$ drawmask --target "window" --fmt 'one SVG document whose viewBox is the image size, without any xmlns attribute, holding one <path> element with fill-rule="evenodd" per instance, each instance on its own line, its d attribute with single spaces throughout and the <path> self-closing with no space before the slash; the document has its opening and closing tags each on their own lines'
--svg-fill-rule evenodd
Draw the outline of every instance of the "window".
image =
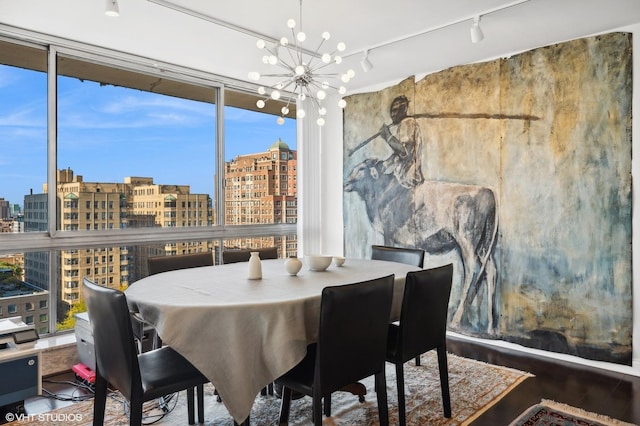
<svg viewBox="0 0 640 426">
<path fill-rule="evenodd" d="M 11 167 L 0 168 L 0 196 L 20 206 L 25 231 L 37 233 L 37 238 L 8 238 L 0 234 L 0 254 L 15 254 L 24 260 L 24 282 L 34 285 L 33 292 L 46 294 L 47 300 L 6 305 L 7 313 L 14 314 L 25 305 L 25 311 L 35 311 L 36 304 L 50 312 L 61 330 L 74 327 L 68 320 L 81 299 L 82 276 L 94 277 L 98 283 L 122 289 L 144 275 L 144 259 L 150 252 L 166 255 L 204 250 L 212 251 L 218 259 L 224 238 L 231 236 L 230 245 L 240 241 L 242 246 L 279 245 L 281 240 L 296 248 L 295 224 L 297 220 L 295 209 L 274 214 L 274 200 L 295 200 L 297 195 L 288 188 L 272 188 L 260 182 L 275 182 L 280 174 L 289 175 L 296 170 L 296 120 L 288 117 L 282 127 L 275 122 L 283 101 L 270 101 L 263 111 L 254 111 L 257 95 L 246 90 L 176 66 L 169 70 L 149 65 L 149 59 L 77 45 L 61 48 L 26 30 L 18 42 L 0 31 L 0 75 L 6 83 L 0 86 L 0 113 L 4 117 L 21 117 L 20 112 L 29 112 L 24 121 L 0 122 L 0 135 L 7 145 L 21 148 L 8 150 L 3 158 Z M 273 226 L 273 237 L 252 238 L 252 225 Z M 15 180 L 13 170 L 29 170 L 28 179 Z M 56 132 L 53 138 L 47 126 L 55 117 Z M 190 228 L 198 227 L 198 241 L 188 241 L 193 235 Z M 107 248 L 93 247 L 97 234 Z M 221 190 L 219 206 L 214 203 L 215 189 Z M 223 89 L 225 105 L 217 104 Z M 145 247 L 135 245 L 140 240 L 150 242 Z M 57 169 L 53 176 L 46 173 L 49 167 Z M 291 116 L 295 118 L 295 106 L 291 105 Z"/>
</svg>

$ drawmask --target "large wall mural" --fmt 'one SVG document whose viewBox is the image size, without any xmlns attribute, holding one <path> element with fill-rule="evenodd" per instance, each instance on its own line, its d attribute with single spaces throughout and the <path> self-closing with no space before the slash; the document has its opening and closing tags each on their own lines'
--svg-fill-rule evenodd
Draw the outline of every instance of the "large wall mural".
<svg viewBox="0 0 640 426">
<path fill-rule="evenodd" d="M 369 257 L 372 243 L 423 248 L 427 253 L 425 267 L 454 262 L 456 273 L 450 308 L 450 329 L 469 335 L 502 339 L 532 347 L 617 363 L 631 365 L 632 319 L 631 222 L 631 144 L 632 54 L 630 33 L 614 33 L 550 46 L 495 61 L 456 67 L 427 76 L 417 83 L 413 77 L 379 92 L 351 95 L 344 112 L 344 172 L 345 254 L 355 257 Z"/>
</svg>

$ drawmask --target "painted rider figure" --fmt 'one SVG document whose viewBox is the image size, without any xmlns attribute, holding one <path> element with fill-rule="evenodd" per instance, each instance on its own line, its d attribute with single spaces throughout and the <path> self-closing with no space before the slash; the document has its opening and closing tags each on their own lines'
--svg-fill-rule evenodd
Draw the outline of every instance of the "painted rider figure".
<svg viewBox="0 0 640 426">
<path fill-rule="evenodd" d="M 387 143 L 393 152 L 388 158 L 383 161 L 383 169 L 385 174 L 393 174 L 401 185 L 406 188 L 412 188 L 424 182 L 421 165 L 422 147 L 422 136 L 420 128 L 415 118 L 407 115 L 409 101 L 405 95 L 396 97 L 392 102 L 390 109 L 391 125 L 382 124 L 380 135 Z M 391 127 L 396 127 L 392 133 Z"/>
</svg>

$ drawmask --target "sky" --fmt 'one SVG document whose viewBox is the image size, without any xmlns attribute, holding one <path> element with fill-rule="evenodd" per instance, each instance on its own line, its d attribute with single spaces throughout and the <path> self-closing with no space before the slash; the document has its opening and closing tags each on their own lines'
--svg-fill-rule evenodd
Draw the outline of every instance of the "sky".
<svg viewBox="0 0 640 426">
<path fill-rule="evenodd" d="M 191 193 L 205 193 L 213 195 L 213 186 L 215 158 L 215 105 L 113 86 L 101 86 L 97 83 L 62 76 L 58 81 L 58 169 L 70 168 L 86 182 L 123 182 L 126 176 L 153 177 L 156 184 L 191 185 Z M 0 65 L 0 196 L 12 204 L 23 205 L 24 195 L 42 193 L 42 186 L 46 181 L 47 126 L 46 73 Z M 225 157 L 227 161 L 238 155 L 264 151 L 279 138 L 296 150 L 296 120 L 286 119 L 284 125 L 277 125 L 275 116 L 230 107 L 225 109 Z"/>
</svg>

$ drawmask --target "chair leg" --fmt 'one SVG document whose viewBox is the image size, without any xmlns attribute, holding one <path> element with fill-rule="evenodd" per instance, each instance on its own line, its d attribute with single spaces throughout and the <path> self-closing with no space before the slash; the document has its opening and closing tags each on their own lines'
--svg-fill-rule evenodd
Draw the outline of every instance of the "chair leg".
<svg viewBox="0 0 640 426">
<path fill-rule="evenodd" d="M 195 424 L 195 420 L 194 413 L 195 409 L 194 404 L 194 388 L 188 388 L 187 390 L 186 388 L 187 400 L 188 422 L 189 426 Z"/>
<path fill-rule="evenodd" d="M 403 363 L 400 361 L 396 361 L 396 376 L 397 386 L 398 402 L 398 406 L 399 426 L 406 426 L 406 410 L 405 403 L 404 382 L 404 378 Z"/>
<path fill-rule="evenodd" d="M 142 425 L 142 419 L 143 401 L 140 397 L 136 396 L 132 396 L 130 401 L 130 412 L 129 425 Z"/>
<path fill-rule="evenodd" d="M 379 417 L 380 426 L 389 426 L 388 412 L 388 408 L 385 371 L 384 367 L 381 372 L 375 375 L 375 385 L 378 405 Z"/>
<path fill-rule="evenodd" d="M 279 417 L 279 425 L 281 426 L 288 425 L 289 414 L 291 401 L 292 391 L 289 387 L 283 386 L 282 389 L 282 395 L 280 412 Z"/>
<path fill-rule="evenodd" d="M 446 346 L 444 345 L 437 348 L 438 362 L 441 386 L 442 397 L 443 401 L 444 417 L 451 418 L 451 407 L 449 387 L 448 374 L 447 359 Z"/>
<path fill-rule="evenodd" d="M 204 385 L 199 385 L 196 387 L 197 393 L 197 398 L 198 418 L 198 422 L 200 423 L 204 423 Z"/>
<path fill-rule="evenodd" d="M 107 390 L 108 384 L 106 380 L 98 374 L 96 376 L 94 401 L 93 420 L 93 426 L 102 426 L 104 422 L 106 404 Z"/>
<path fill-rule="evenodd" d="M 329 394 L 324 397 L 324 415 L 327 417 L 331 417 L 331 394 Z"/>
<path fill-rule="evenodd" d="M 313 397 L 313 422 L 314 426 L 322 426 L 322 418 L 323 414 L 322 407 L 322 398 L 320 395 L 314 394 Z"/>
</svg>

